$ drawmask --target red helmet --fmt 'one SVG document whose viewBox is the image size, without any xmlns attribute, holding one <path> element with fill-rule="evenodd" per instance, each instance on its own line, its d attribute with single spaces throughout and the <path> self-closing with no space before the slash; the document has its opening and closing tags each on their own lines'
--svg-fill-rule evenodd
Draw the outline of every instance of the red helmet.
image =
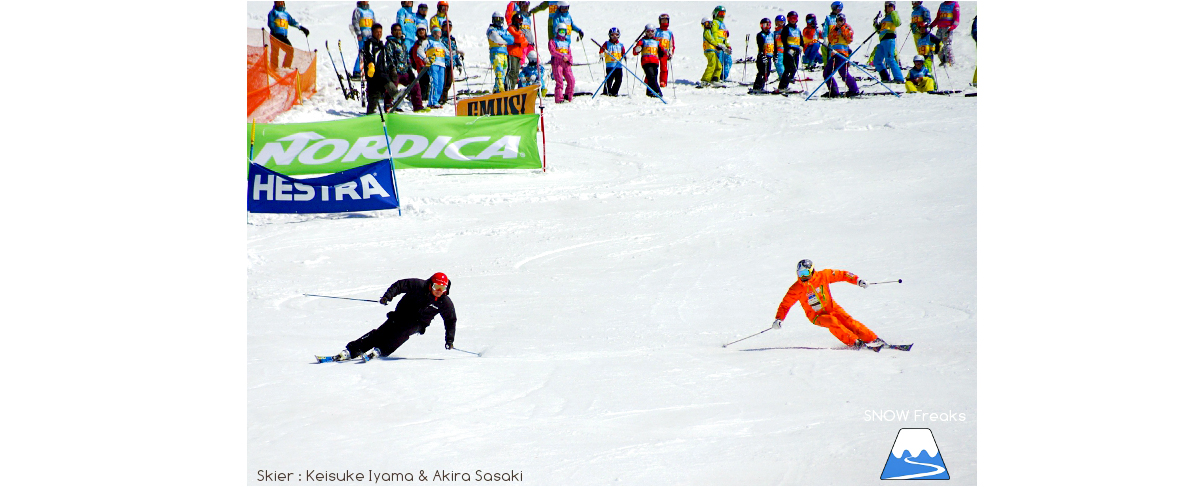
<svg viewBox="0 0 1200 487">
<path fill-rule="evenodd" d="M 448 6 L 449 5 L 448 2 L 444 1 L 440 1 L 436 4 L 439 9 L 444 6 Z"/>
<path fill-rule="evenodd" d="M 431 283 L 437 285 L 443 286 L 448 285 L 449 281 L 448 276 L 441 272 L 436 272 L 430 279 Z"/>
</svg>

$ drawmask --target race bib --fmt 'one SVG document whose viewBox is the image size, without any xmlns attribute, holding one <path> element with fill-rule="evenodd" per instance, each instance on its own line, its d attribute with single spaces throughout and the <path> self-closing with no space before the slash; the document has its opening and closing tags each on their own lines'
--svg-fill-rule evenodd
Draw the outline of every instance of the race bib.
<svg viewBox="0 0 1200 487">
<path fill-rule="evenodd" d="M 822 310 L 822 305 L 820 300 L 816 294 L 810 293 L 808 296 L 808 302 L 810 306 L 814 311 L 814 312 L 818 312 Z"/>
</svg>

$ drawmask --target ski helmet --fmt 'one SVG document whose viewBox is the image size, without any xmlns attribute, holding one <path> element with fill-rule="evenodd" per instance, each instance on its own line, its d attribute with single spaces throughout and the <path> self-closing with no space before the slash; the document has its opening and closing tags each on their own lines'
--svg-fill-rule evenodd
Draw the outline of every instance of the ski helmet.
<svg viewBox="0 0 1200 487">
<path fill-rule="evenodd" d="M 816 15 L 811 13 L 806 15 L 806 24 L 815 24 L 817 20 Z"/>
<path fill-rule="evenodd" d="M 567 24 L 561 23 L 556 26 L 555 31 L 556 35 L 561 35 L 565 36 L 569 35 L 570 30 Z"/>
<path fill-rule="evenodd" d="M 620 36 L 620 32 L 618 28 L 616 27 L 612 27 L 608 32 L 609 36 L 615 35 L 619 37 Z"/>
<path fill-rule="evenodd" d="M 782 23 L 786 22 L 786 19 L 784 15 L 778 15 L 774 18 L 775 22 Z"/>
<path fill-rule="evenodd" d="M 708 24 L 712 22 L 712 20 L 707 17 L 702 17 L 701 22 L 703 24 Z"/>
<path fill-rule="evenodd" d="M 885 2 L 885 8 L 888 7 L 896 8 L 896 4 L 894 1 L 890 1 L 890 0 Z"/>
<path fill-rule="evenodd" d="M 836 18 L 836 21 L 840 22 L 844 22 L 846 19 L 845 15 L 840 13 L 839 13 Z"/>
<path fill-rule="evenodd" d="M 769 18 L 762 18 L 760 21 L 760 25 L 763 24 L 768 24 L 768 26 L 770 25 L 771 21 Z"/>
<path fill-rule="evenodd" d="M 359 1 L 357 2 L 356 3 L 358 8 L 368 8 L 369 4 L 369 2 L 365 1 Z"/>
<path fill-rule="evenodd" d="M 284 10 L 286 6 L 284 1 L 275 1 L 274 3 L 274 7 L 272 7 L 276 10 Z"/>
<path fill-rule="evenodd" d="M 914 55 L 913 62 L 915 63 L 922 62 L 923 64 L 924 60 L 924 57 L 921 55 L 916 55 L 915 57 Z"/>
<path fill-rule="evenodd" d="M 724 16 L 724 15 L 726 11 L 724 7 L 720 5 L 718 5 L 713 11 L 713 18 L 717 18 L 719 16 Z"/>
<path fill-rule="evenodd" d="M 447 7 L 449 6 L 448 2 L 447 2 L 443 0 L 441 1 L 439 1 L 436 5 L 439 10 L 444 6 Z"/>
<path fill-rule="evenodd" d="M 648 32 L 653 32 L 655 29 L 655 27 L 651 24 L 646 24 L 644 30 Z"/>
<path fill-rule="evenodd" d="M 569 6 L 569 2 L 563 1 L 559 1 L 556 7 L 556 10 L 561 10 L 568 9 L 570 5 Z"/>
<path fill-rule="evenodd" d="M 492 21 L 493 25 L 497 25 L 497 26 L 501 25 L 504 21 L 504 15 L 497 11 L 492 13 Z"/>
<path fill-rule="evenodd" d="M 418 5 L 417 10 L 419 11 L 423 9 L 427 10 L 428 6 L 426 6 L 428 5 L 423 3 Z"/>
<path fill-rule="evenodd" d="M 831 9 L 835 11 L 840 11 L 843 9 L 843 5 L 841 1 L 833 1 L 831 5 Z"/>
<path fill-rule="evenodd" d="M 431 284 L 443 286 L 447 286 L 449 284 L 449 280 L 447 275 L 441 272 L 436 272 L 430 279 Z"/>
<path fill-rule="evenodd" d="M 798 21 L 798 12 L 794 11 L 790 11 L 787 15 L 787 18 L 788 22 L 794 22 Z"/>
<path fill-rule="evenodd" d="M 806 280 L 812 276 L 813 272 L 813 264 L 811 260 L 807 259 L 803 259 L 798 262 L 797 268 L 797 272 L 799 279 Z"/>
<path fill-rule="evenodd" d="M 668 14 L 666 13 L 662 13 L 658 18 L 659 22 L 661 23 L 665 21 L 669 22 L 670 18 Z"/>
</svg>

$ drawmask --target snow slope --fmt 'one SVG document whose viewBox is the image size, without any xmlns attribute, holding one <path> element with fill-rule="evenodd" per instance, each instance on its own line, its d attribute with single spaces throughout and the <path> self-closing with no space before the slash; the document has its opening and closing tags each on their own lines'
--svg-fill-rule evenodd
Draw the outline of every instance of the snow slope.
<svg viewBox="0 0 1200 487">
<path fill-rule="evenodd" d="M 257 484 L 259 471 L 451 472 L 521 472 L 528 485 L 705 484 L 860 484 L 877 482 L 899 427 L 932 428 L 954 484 L 976 484 L 976 99 L 927 95 L 838 100 L 743 96 L 738 88 L 699 90 L 681 84 L 666 89 L 669 105 L 640 95 L 546 107 L 548 172 L 406 170 L 397 173 L 403 213 L 249 217 L 247 229 L 248 331 L 248 482 Z M 459 316 L 457 347 L 483 353 L 482 359 L 442 348 L 440 319 L 392 355 L 400 359 L 360 364 L 311 364 L 313 353 L 332 353 L 383 321 L 386 308 L 372 303 L 305 297 L 304 292 L 375 300 L 396 278 L 427 277 L 438 270 L 450 275 Z M 835 283 L 831 293 L 853 316 L 893 343 L 917 343 L 911 352 L 849 351 L 795 308 L 782 327 L 724 349 L 724 343 L 767 329 L 802 257 L 819 266 L 850 270 L 873 282 L 903 277 L 904 283 L 861 288 Z M 611 25 L 601 17 L 619 10 L 624 39 L 665 10 L 679 38 L 678 79 L 696 80 L 703 68 L 697 21 L 715 3 L 579 3 L 571 8 L 578 24 L 596 40 Z M 362 113 L 357 103 L 342 100 L 333 75 L 324 68 L 317 97 L 277 118 L 278 123 L 335 119 Z M 292 2 L 288 10 L 313 31 L 312 46 L 348 35 L 348 5 Z M 483 27 L 500 2 L 453 2 L 451 12 L 471 64 L 484 58 Z M 760 18 L 791 10 L 824 14 L 827 3 L 737 3 L 727 4 L 735 51 Z M 965 421 L 871 420 L 871 411 L 962 412 Z M 974 43 L 957 36 L 959 64 L 949 75 L 963 89 L 973 66 Z M 862 37 L 878 7 L 850 2 L 846 12 Z M 248 27 L 261 25 L 270 3 L 248 5 Z M 371 2 L 377 14 L 390 20 L 400 2 Z M 595 86 L 583 66 L 575 68 L 581 91 Z M 964 2 L 962 15 L 967 28 L 975 6 Z"/>
</svg>

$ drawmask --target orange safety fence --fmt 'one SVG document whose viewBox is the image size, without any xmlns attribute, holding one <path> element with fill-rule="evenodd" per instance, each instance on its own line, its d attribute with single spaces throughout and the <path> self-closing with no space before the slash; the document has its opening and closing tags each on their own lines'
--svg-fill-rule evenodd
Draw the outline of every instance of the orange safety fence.
<svg viewBox="0 0 1200 487">
<path fill-rule="evenodd" d="M 253 120 L 268 122 L 294 105 L 302 103 L 304 98 L 310 98 L 316 93 L 316 53 L 294 48 L 268 35 L 264 29 L 247 29 L 247 43 L 248 121 Z"/>
</svg>

